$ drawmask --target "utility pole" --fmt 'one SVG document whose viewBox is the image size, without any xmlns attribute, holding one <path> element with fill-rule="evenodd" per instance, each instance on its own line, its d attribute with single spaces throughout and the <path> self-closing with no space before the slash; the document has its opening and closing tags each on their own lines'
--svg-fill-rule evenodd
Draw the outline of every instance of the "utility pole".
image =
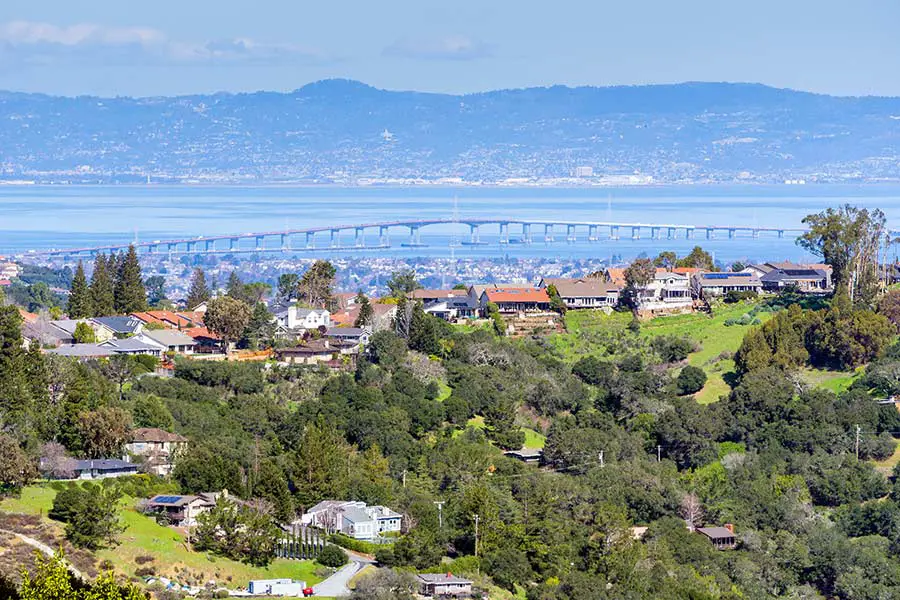
<svg viewBox="0 0 900 600">
<path fill-rule="evenodd" d="M 658 445 L 657 448 L 657 458 L 658 462 L 661 462 L 661 445 Z"/>
<path fill-rule="evenodd" d="M 479 514 L 474 514 L 475 537 L 475 541 L 474 554 L 477 559 L 478 556 L 478 532 L 479 518 Z"/>
<path fill-rule="evenodd" d="M 856 427 L 855 447 L 855 451 L 857 462 L 859 459 L 859 448 L 860 444 L 861 430 L 860 425 L 857 424 Z"/>
<path fill-rule="evenodd" d="M 605 465 L 604 464 L 604 452 L 605 451 L 601 450 L 598 455 L 600 466 L 602 469 Z"/>
<path fill-rule="evenodd" d="M 433 503 L 437 506 L 439 515 L 439 529 L 442 529 L 442 508 L 445 503 L 445 501 L 433 501 Z"/>
<path fill-rule="evenodd" d="M 403 488 L 406 488 L 406 483 L 407 471 L 405 468 L 402 472 L 402 484 Z"/>
</svg>

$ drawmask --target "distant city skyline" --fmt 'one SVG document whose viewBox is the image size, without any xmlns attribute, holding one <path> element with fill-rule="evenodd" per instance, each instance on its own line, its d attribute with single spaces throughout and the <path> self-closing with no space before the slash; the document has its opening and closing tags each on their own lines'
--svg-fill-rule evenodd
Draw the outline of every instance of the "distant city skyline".
<svg viewBox="0 0 900 600">
<path fill-rule="evenodd" d="M 456 93 L 561 84 L 598 86 L 703 81 L 742 81 L 838 95 L 900 95 L 900 81 L 891 75 L 900 69 L 900 36 L 895 36 L 900 4 L 887 0 L 858 0 L 852 3 L 834 0 L 760 0 L 752 4 L 702 0 L 647 0 L 625 3 L 583 0 L 549 4 L 536 0 L 438 3 L 404 0 L 376 3 L 354 0 L 337 3 L 260 0 L 254 4 L 163 0 L 142 4 L 95 0 L 89 2 L 6 0 L 0 7 L 0 89 L 68 95 L 169 95 L 220 91 L 291 90 L 324 78 L 351 78 L 382 88 Z"/>
</svg>

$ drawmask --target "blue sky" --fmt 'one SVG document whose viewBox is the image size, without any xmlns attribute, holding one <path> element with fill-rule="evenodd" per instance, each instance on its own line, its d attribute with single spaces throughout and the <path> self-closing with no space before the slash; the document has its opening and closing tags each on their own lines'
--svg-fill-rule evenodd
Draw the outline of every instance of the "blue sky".
<svg viewBox="0 0 900 600">
<path fill-rule="evenodd" d="M 319 79 L 337 77 L 357 79 L 379 87 L 456 93 L 525 86 L 637 84 L 688 81 L 747 81 L 842 95 L 900 95 L 900 37 L 897 32 L 900 3 L 896 0 L 515 0 L 381 0 L 261 0 L 239 2 L 232 0 L 3 0 L 0 4 L 0 88 L 61 94 L 160 95 L 218 91 L 289 90 Z"/>
</svg>

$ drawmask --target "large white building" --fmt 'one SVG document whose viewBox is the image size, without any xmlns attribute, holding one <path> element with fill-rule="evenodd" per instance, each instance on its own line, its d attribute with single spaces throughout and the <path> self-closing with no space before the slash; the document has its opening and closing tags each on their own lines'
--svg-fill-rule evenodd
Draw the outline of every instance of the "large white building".
<svg viewBox="0 0 900 600">
<path fill-rule="evenodd" d="M 278 327 L 283 330 L 301 334 L 306 331 L 311 331 L 323 327 L 327 328 L 331 326 L 331 315 L 329 311 L 324 309 L 312 309 L 302 308 L 295 305 L 291 305 L 275 312 L 275 317 Z"/>
<path fill-rule="evenodd" d="M 362 501 L 345 501 L 327 500 L 319 503 L 308 510 L 301 518 L 301 524 L 308 526 L 321 528 L 327 532 L 339 532 L 354 538 L 364 540 L 371 540 L 386 533 L 401 531 L 402 516 L 389 508 L 382 506 L 368 506 Z"/>
</svg>

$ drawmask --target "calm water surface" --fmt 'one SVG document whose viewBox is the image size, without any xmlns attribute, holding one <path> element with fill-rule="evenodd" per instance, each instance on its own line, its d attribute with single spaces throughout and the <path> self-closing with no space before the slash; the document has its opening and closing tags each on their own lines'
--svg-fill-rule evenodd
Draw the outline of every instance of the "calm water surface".
<svg viewBox="0 0 900 600">
<path fill-rule="evenodd" d="M 456 197 L 460 217 L 590 220 L 708 225 L 798 227 L 804 215 L 847 202 L 885 211 L 891 228 L 900 229 L 900 186 L 685 186 L 584 189 L 468 188 L 178 187 L 153 186 L 117 187 L 0 186 L 0 253 L 15 253 L 32 249 L 78 247 L 137 239 L 146 240 L 422 218 L 451 218 Z M 772 237 L 705 240 L 649 240 L 649 230 L 641 240 L 625 239 L 631 232 L 621 232 L 623 240 L 566 244 L 565 232 L 557 231 L 555 244 L 544 245 L 543 232 L 533 228 L 534 244 L 499 247 L 497 230 L 483 227 L 480 237 L 488 246 L 455 248 L 456 255 L 493 255 L 566 257 L 620 255 L 628 257 L 670 248 L 680 252 L 699 242 L 723 260 L 742 258 L 805 258 L 792 239 L 779 240 Z M 445 226 L 422 229 L 422 237 L 428 248 L 390 250 L 395 255 L 446 255 L 451 240 L 467 240 L 468 228 Z M 398 229 L 390 233 L 395 243 L 409 235 Z M 324 235 L 318 245 L 329 245 Z M 513 226 L 511 237 L 520 235 Z"/>
</svg>

